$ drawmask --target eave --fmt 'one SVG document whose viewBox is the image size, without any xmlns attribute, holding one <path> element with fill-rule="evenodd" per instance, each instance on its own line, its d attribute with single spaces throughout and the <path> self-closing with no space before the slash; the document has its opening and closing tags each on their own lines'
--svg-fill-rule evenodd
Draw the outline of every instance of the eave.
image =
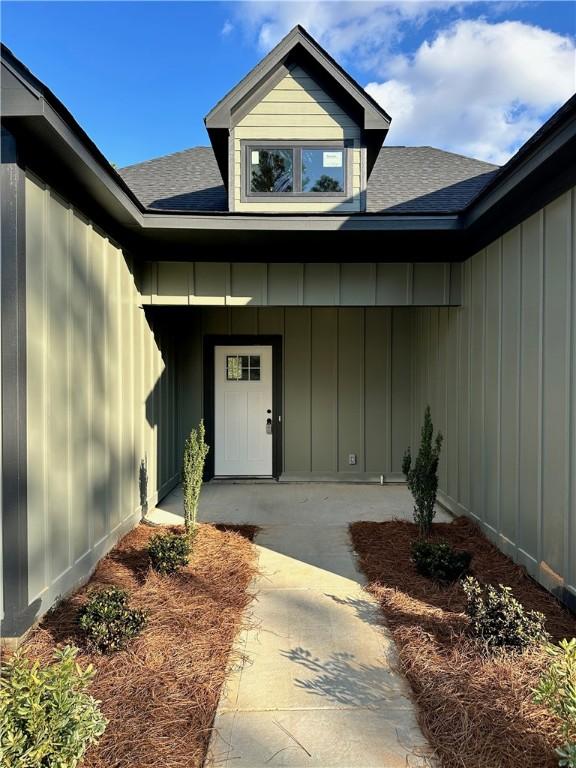
<svg viewBox="0 0 576 768">
<path fill-rule="evenodd" d="M 307 215 L 204 213 L 147 210 L 57 98 L 3 47 L 2 52 L 2 89 L 3 125 L 15 135 L 22 159 L 28 169 L 46 182 L 136 256 L 166 252 L 166 258 L 190 258 L 191 248 L 201 248 L 208 258 L 230 257 L 232 247 L 238 260 L 259 260 L 269 256 L 272 244 L 280 257 L 321 260 L 323 253 L 337 254 L 345 260 L 356 261 L 369 248 L 371 259 L 387 261 L 462 260 L 576 183 L 576 97 L 567 102 L 498 173 L 491 184 L 462 212 L 419 215 L 390 213 L 341 215 L 337 214 Z M 281 239 L 271 240 L 276 232 L 283 234 Z"/>
<path fill-rule="evenodd" d="M 489 243 L 507 229 L 531 215 L 568 189 L 576 185 L 576 95 L 570 99 L 535 133 L 501 169 L 462 214 L 462 224 L 468 239 L 477 249 Z"/>
</svg>

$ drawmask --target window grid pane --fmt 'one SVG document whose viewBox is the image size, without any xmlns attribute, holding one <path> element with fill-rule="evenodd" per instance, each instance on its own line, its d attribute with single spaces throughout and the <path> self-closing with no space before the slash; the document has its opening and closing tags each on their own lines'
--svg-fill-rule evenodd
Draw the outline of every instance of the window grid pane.
<svg viewBox="0 0 576 768">
<path fill-rule="evenodd" d="M 312 193 L 333 193 L 338 194 L 344 192 L 344 150 L 315 149 L 305 148 L 302 151 L 302 191 Z"/>
<path fill-rule="evenodd" d="M 260 355 L 226 355 L 226 379 L 229 381 L 260 381 L 261 377 L 260 372 Z"/>
<path fill-rule="evenodd" d="M 249 153 L 250 159 L 250 188 L 252 192 L 263 193 L 291 193 L 293 189 L 293 149 L 268 148 L 266 149 L 251 149 Z"/>
</svg>

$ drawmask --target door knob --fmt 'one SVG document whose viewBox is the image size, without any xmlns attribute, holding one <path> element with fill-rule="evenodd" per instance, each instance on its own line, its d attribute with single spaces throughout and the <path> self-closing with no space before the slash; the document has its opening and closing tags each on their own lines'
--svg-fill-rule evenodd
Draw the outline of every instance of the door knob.
<svg viewBox="0 0 576 768">
<path fill-rule="evenodd" d="M 267 418 L 266 423 L 266 434 L 271 434 L 272 432 L 272 420 L 271 418 Z"/>
</svg>

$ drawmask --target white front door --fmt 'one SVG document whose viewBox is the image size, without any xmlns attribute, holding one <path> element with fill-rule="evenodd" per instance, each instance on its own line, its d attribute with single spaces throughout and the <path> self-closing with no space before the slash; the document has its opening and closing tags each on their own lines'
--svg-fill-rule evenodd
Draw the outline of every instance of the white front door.
<svg viewBox="0 0 576 768">
<path fill-rule="evenodd" d="M 215 476 L 272 476 L 272 346 L 215 346 Z"/>
</svg>

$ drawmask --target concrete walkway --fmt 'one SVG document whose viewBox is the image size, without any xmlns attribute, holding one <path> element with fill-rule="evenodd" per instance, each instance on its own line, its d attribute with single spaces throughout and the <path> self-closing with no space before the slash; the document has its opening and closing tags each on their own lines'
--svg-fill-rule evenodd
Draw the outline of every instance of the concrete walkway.
<svg viewBox="0 0 576 768">
<path fill-rule="evenodd" d="M 218 711 L 206 766 L 265 768 L 270 766 L 324 768 L 399 768 L 429 766 L 427 745 L 418 727 L 404 678 L 394 671 L 395 650 L 388 633 L 380 623 L 378 608 L 362 589 L 363 578 L 356 568 L 347 530 L 348 521 L 360 519 L 382 520 L 411 515 L 411 500 L 404 487 L 320 484 L 212 484 L 205 485 L 201 502 L 201 520 L 217 522 L 253 522 L 263 526 L 257 538 L 260 574 L 254 586 L 258 594 L 251 608 L 251 629 L 242 633 L 237 643 L 246 660 L 231 671 Z M 177 490 L 151 516 L 158 520 L 181 514 L 181 498 Z"/>
</svg>

